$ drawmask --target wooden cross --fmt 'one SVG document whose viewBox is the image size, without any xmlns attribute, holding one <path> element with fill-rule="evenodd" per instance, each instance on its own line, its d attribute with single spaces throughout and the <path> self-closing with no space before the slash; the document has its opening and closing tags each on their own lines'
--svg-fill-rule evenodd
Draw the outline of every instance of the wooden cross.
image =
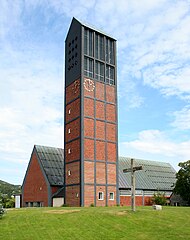
<svg viewBox="0 0 190 240">
<path fill-rule="evenodd" d="M 132 211 L 136 211 L 135 206 L 135 171 L 138 171 L 143 169 L 142 166 L 138 166 L 134 167 L 134 159 L 131 159 L 131 168 L 125 169 L 124 168 L 123 173 L 131 172 L 131 205 Z"/>
</svg>

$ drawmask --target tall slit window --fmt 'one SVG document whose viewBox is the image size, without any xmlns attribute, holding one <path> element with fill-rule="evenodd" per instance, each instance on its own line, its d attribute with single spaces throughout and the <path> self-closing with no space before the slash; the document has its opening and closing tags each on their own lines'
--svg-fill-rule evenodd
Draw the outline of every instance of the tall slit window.
<svg viewBox="0 0 190 240">
<path fill-rule="evenodd" d="M 115 74 L 114 67 L 107 65 L 106 68 L 106 83 L 108 83 L 112 85 L 115 85 L 115 75 L 114 77 Z"/>
<path fill-rule="evenodd" d="M 93 65 L 93 60 L 89 58 L 85 57 L 84 58 L 84 74 L 85 76 L 93 78 L 93 67 L 94 63 Z"/>
<path fill-rule="evenodd" d="M 104 51 L 104 37 L 102 35 L 96 34 L 95 37 L 95 57 L 101 60 L 104 60 L 104 54 L 105 56 Z"/>
<path fill-rule="evenodd" d="M 98 81 L 104 82 L 104 64 L 98 61 L 96 61 L 95 64 L 95 79 L 100 80 Z"/>
<path fill-rule="evenodd" d="M 84 29 L 84 54 L 91 56 L 93 56 L 93 32 L 88 29 Z"/>
<path fill-rule="evenodd" d="M 114 64 L 114 42 L 112 40 L 108 39 L 106 39 L 106 62 L 112 64 Z"/>
</svg>

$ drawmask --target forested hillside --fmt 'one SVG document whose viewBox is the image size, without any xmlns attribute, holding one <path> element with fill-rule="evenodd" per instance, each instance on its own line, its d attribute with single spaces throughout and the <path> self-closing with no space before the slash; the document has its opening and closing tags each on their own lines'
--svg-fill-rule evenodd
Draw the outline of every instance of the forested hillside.
<svg viewBox="0 0 190 240">
<path fill-rule="evenodd" d="M 0 195 L 5 194 L 10 198 L 13 194 L 17 194 L 21 192 L 21 186 L 19 185 L 14 185 L 1 180 L 0 181 Z"/>
</svg>

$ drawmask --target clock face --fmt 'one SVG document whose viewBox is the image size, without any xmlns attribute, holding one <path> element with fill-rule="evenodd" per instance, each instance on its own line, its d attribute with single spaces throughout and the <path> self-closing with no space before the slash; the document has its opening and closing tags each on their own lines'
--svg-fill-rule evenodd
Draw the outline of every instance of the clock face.
<svg viewBox="0 0 190 240">
<path fill-rule="evenodd" d="M 80 83 L 79 80 L 76 80 L 74 83 L 73 88 L 72 88 L 75 94 L 79 91 L 80 87 Z"/>
<path fill-rule="evenodd" d="M 84 82 L 84 88 L 88 91 L 90 91 L 88 92 L 94 91 L 95 86 L 93 80 L 89 79 L 85 79 Z"/>
</svg>

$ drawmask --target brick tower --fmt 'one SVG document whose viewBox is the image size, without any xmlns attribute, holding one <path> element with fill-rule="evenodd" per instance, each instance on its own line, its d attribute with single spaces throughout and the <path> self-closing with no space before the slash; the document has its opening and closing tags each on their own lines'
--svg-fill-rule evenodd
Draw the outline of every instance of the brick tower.
<svg viewBox="0 0 190 240">
<path fill-rule="evenodd" d="M 117 105 L 117 90 L 116 67 L 116 40 L 109 36 L 73 18 L 65 43 L 65 104 L 64 147 L 65 151 L 64 155 L 65 163 L 64 169 L 65 183 L 65 203 L 71 206 L 89 206 L 92 204 L 95 206 L 109 206 L 119 204 L 118 185 L 118 140 Z"/>
</svg>

